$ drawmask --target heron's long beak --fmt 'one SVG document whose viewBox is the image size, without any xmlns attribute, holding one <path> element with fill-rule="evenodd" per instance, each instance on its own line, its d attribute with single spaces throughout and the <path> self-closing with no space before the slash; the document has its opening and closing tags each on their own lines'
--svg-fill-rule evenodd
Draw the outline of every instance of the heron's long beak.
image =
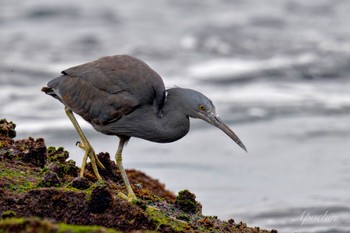
<svg viewBox="0 0 350 233">
<path fill-rule="evenodd" d="M 247 152 L 247 149 L 239 138 L 223 121 L 214 113 L 210 114 L 200 114 L 200 118 L 204 120 L 210 124 L 220 129 L 224 132 L 234 141 L 244 150 Z"/>
</svg>

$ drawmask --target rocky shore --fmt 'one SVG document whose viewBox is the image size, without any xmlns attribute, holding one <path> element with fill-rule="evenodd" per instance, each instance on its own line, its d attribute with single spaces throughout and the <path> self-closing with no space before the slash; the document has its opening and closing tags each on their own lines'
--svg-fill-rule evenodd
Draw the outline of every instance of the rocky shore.
<svg viewBox="0 0 350 233">
<path fill-rule="evenodd" d="M 164 185 L 158 181 L 139 171 L 133 170 L 127 170 L 128 177 L 138 198 L 136 202 L 130 203 L 118 196 L 119 192 L 126 193 L 122 180 L 115 163 L 110 158 L 109 153 L 99 153 L 98 157 L 107 169 L 100 172 L 104 182 L 96 180 L 89 163 L 83 178 L 79 177 L 79 169 L 73 160 L 69 160 L 69 152 L 60 147 L 46 146 L 43 138 L 34 139 L 30 137 L 26 139 L 15 140 L 16 133 L 15 129 L 16 125 L 3 118 L 0 122 L 0 233 L 5 232 L 255 232 L 278 232 L 274 230 L 264 230 L 257 227 L 248 227 L 244 222 L 236 222 L 232 219 L 223 221 L 214 216 L 205 216 L 201 213 L 202 205 L 196 201 L 196 195 L 187 190 L 183 190 L 176 195 L 165 189 Z"/>
</svg>

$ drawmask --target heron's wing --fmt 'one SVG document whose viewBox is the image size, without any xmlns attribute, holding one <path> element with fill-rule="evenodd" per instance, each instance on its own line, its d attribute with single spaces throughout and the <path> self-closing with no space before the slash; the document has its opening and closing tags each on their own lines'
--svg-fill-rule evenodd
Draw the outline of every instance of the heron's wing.
<svg viewBox="0 0 350 233">
<path fill-rule="evenodd" d="M 165 88 L 162 80 L 159 75 L 143 62 L 135 58 L 128 56 L 114 56 L 112 57 L 105 57 L 85 64 L 70 68 L 62 72 L 63 75 L 49 82 L 48 87 L 52 89 L 65 105 L 72 109 L 76 113 L 80 115 L 86 120 L 94 124 L 106 124 L 132 112 L 139 106 L 156 103 L 157 105 L 161 106 L 164 100 L 164 92 Z"/>
</svg>

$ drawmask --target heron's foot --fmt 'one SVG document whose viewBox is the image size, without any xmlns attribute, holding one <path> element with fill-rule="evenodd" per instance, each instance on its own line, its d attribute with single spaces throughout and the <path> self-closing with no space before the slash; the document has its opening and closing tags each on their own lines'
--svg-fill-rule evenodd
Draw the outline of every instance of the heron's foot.
<svg viewBox="0 0 350 233">
<path fill-rule="evenodd" d="M 101 163 L 98 157 L 95 153 L 93 149 L 90 145 L 86 146 L 82 143 L 79 141 L 75 143 L 77 144 L 76 145 L 78 146 L 85 151 L 89 151 L 89 155 L 90 161 L 91 159 L 90 155 L 94 157 L 96 161 L 97 166 L 102 169 L 105 169 L 104 165 Z"/>
<path fill-rule="evenodd" d="M 131 203 L 132 202 L 133 202 L 137 201 L 137 197 L 136 196 L 133 192 L 128 194 L 128 195 L 123 194 L 125 193 L 119 192 L 118 194 L 118 198 L 119 197 L 126 200 Z"/>
<path fill-rule="evenodd" d="M 98 171 L 98 167 L 102 169 L 106 169 L 105 168 L 98 158 L 93 149 L 88 142 L 86 145 L 78 141 L 76 144 L 78 146 L 85 151 L 85 152 L 84 156 L 80 173 L 80 176 L 83 177 L 84 175 L 86 165 L 88 156 L 90 159 L 91 163 L 94 173 L 98 180 L 102 180 L 102 178 L 99 173 Z"/>
</svg>

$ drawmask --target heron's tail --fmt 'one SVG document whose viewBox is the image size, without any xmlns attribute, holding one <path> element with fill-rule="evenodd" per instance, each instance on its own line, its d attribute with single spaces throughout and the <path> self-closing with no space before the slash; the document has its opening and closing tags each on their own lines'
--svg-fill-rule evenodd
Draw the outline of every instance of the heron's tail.
<svg viewBox="0 0 350 233">
<path fill-rule="evenodd" d="M 46 94 L 51 95 L 55 94 L 53 90 L 51 89 L 53 88 L 46 87 L 42 87 L 41 91 L 45 93 Z"/>
<path fill-rule="evenodd" d="M 52 88 L 48 87 L 42 87 L 41 91 L 48 95 L 52 96 L 53 97 L 62 102 L 60 97 L 56 94 Z"/>
</svg>

